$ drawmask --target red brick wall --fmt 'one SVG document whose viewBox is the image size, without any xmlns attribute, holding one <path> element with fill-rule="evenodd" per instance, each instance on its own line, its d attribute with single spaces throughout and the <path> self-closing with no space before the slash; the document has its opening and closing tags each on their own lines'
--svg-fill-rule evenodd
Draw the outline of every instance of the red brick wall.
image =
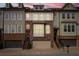
<svg viewBox="0 0 79 59">
<path fill-rule="evenodd" d="M 21 40 L 25 39 L 25 34 L 23 33 L 13 33 L 11 34 L 4 34 L 4 40 Z"/>
</svg>

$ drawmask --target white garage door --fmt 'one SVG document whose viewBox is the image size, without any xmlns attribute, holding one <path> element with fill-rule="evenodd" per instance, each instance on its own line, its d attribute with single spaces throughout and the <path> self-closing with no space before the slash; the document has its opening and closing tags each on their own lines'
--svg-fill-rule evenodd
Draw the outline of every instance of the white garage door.
<svg viewBox="0 0 79 59">
<path fill-rule="evenodd" d="M 50 48 L 50 41 L 33 41 L 33 48 L 36 49 L 43 49 Z"/>
</svg>

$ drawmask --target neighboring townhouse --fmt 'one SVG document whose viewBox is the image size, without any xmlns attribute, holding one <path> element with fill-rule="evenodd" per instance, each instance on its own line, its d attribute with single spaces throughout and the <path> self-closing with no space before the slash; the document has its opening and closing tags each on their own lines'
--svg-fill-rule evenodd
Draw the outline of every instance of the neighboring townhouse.
<svg viewBox="0 0 79 59">
<path fill-rule="evenodd" d="M 57 23 L 58 24 L 57 27 L 58 29 L 59 27 L 58 32 L 58 39 L 61 45 L 64 46 L 68 46 L 66 45 L 72 46 L 76 46 L 76 48 L 79 44 L 79 39 L 78 41 L 79 33 L 79 26 L 78 22 L 79 16 L 78 18 L 79 13 L 79 9 L 77 7 L 70 3 L 68 3 L 64 5 L 63 8 L 62 8 L 56 12 L 56 17 L 54 18 L 58 20 Z"/>
<path fill-rule="evenodd" d="M 4 22 L 2 23 L 4 23 L 3 28 L 4 26 L 4 47 L 6 48 L 10 48 L 13 47 L 11 48 L 15 47 L 13 48 L 17 47 L 20 48 L 18 47 L 22 48 L 22 43 L 25 38 L 25 10 L 22 4 L 19 4 L 19 7 L 13 7 L 11 4 L 7 3 L 6 4 L 6 8 L 2 8 L 3 12 L 3 18 Z"/>
</svg>

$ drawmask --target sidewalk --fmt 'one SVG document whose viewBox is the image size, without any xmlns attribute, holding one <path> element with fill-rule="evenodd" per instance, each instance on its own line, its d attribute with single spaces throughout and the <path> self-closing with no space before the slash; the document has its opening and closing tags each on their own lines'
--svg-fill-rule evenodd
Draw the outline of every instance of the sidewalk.
<svg viewBox="0 0 79 59">
<path fill-rule="evenodd" d="M 61 49 L 50 48 L 46 49 L 33 49 L 27 50 L 23 50 L 20 48 L 9 48 L 1 50 L 0 51 L 0 55 L 3 56 L 79 56 L 79 48 L 72 48 L 72 47 L 68 50 L 70 51 L 68 55 L 67 52 L 66 48 L 63 49 L 65 50 Z"/>
</svg>

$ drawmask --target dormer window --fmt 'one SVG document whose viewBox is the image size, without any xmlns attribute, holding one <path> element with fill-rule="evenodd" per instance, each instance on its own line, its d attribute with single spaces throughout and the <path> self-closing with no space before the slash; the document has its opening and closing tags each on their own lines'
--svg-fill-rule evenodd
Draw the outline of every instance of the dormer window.
<svg viewBox="0 0 79 59">
<path fill-rule="evenodd" d="M 19 3 L 19 8 L 25 7 L 23 5 L 23 3 Z"/>
<path fill-rule="evenodd" d="M 10 6 L 10 4 L 8 3 L 6 3 L 6 8 L 9 8 Z"/>
<path fill-rule="evenodd" d="M 40 8 L 40 10 L 44 8 L 44 5 L 33 5 L 34 9 L 39 10 Z"/>
</svg>

